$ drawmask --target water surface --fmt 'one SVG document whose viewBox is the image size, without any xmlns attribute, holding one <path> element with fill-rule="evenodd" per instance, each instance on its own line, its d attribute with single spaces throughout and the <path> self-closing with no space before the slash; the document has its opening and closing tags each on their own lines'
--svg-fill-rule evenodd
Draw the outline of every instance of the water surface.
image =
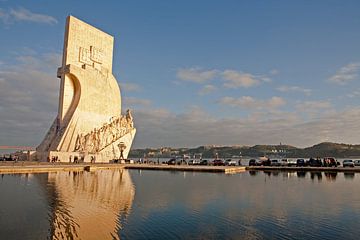
<svg viewBox="0 0 360 240">
<path fill-rule="evenodd" d="M 0 239 L 221 239 L 357 239 L 360 234 L 360 175 L 348 173 L 300 172 L 259 172 L 254 171 L 231 175 L 209 173 L 131 170 L 103 170 L 94 172 L 64 172 L 41 174 L 28 174 L 2 175 L 0 179 Z"/>
</svg>

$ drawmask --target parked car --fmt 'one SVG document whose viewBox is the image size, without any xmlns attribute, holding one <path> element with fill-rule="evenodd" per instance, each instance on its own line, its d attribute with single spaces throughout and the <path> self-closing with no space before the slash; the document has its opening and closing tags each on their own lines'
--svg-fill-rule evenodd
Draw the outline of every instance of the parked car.
<svg viewBox="0 0 360 240">
<path fill-rule="evenodd" d="M 250 159 L 249 162 L 249 164 L 247 165 L 252 166 L 258 166 L 259 164 L 256 159 Z"/>
<path fill-rule="evenodd" d="M 289 167 L 294 166 L 296 166 L 297 165 L 297 161 L 294 159 L 288 159 L 288 165 Z"/>
<path fill-rule="evenodd" d="M 296 166 L 296 160 L 292 159 L 282 159 L 280 162 L 281 166 Z"/>
<path fill-rule="evenodd" d="M 330 157 L 326 157 L 328 158 L 324 158 L 323 161 L 323 166 L 328 167 L 336 167 L 341 164 L 336 160 L 337 159 Z"/>
<path fill-rule="evenodd" d="M 343 167 L 354 167 L 355 166 L 353 160 L 347 159 L 343 161 Z"/>
<path fill-rule="evenodd" d="M 212 165 L 215 166 L 224 166 L 225 164 L 223 160 L 219 159 L 215 159 L 214 161 L 213 159 Z"/>
<path fill-rule="evenodd" d="M 287 159 L 282 159 L 280 163 L 281 166 L 288 166 L 289 162 L 289 160 Z"/>
<path fill-rule="evenodd" d="M 202 162 L 201 160 L 199 165 L 210 165 L 210 161 L 206 160 L 202 160 Z"/>
<path fill-rule="evenodd" d="M 179 165 L 187 165 L 188 164 L 186 160 L 184 159 L 177 159 L 177 160 L 176 164 Z"/>
<path fill-rule="evenodd" d="M 355 160 L 354 163 L 355 166 L 360 166 L 360 160 Z"/>
<path fill-rule="evenodd" d="M 236 166 L 237 162 L 236 161 L 231 159 L 227 159 L 225 162 L 225 165 L 228 166 Z"/>
<path fill-rule="evenodd" d="M 168 165 L 175 165 L 176 164 L 176 160 L 177 159 L 173 158 L 168 161 L 167 162 Z"/>
<path fill-rule="evenodd" d="M 186 160 L 185 160 L 181 158 L 173 158 L 168 161 L 167 162 L 168 165 L 185 165 L 187 164 Z"/>
<path fill-rule="evenodd" d="M 302 167 L 306 166 L 306 163 L 304 159 L 297 159 L 296 166 L 298 167 Z"/>
<path fill-rule="evenodd" d="M 10 154 L 4 154 L 3 159 L 5 161 L 13 161 L 14 160 L 14 156 Z"/>
<path fill-rule="evenodd" d="M 269 165 L 274 166 L 281 166 L 281 164 L 277 159 L 273 159 L 272 161 L 271 159 L 271 164 Z"/>
<path fill-rule="evenodd" d="M 265 166 L 271 166 L 271 160 L 269 158 L 266 160 L 261 160 L 260 164 L 258 165 Z"/>
<path fill-rule="evenodd" d="M 200 159 L 191 159 L 190 161 L 189 159 L 188 165 L 200 165 L 200 161 L 201 163 Z"/>
<path fill-rule="evenodd" d="M 322 165 L 322 161 L 319 159 L 310 158 L 307 162 L 307 165 L 313 167 L 321 167 Z"/>
</svg>

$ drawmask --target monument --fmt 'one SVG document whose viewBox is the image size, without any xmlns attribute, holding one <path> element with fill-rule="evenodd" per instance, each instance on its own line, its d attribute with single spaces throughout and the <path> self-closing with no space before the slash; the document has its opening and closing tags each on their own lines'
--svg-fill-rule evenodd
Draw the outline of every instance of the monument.
<svg viewBox="0 0 360 240">
<path fill-rule="evenodd" d="M 125 115 L 121 115 L 121 97 L 119 85 L 112 73 L 112 66 L 114 38 L 98 29 L 72 16 L 67 16 L 62 63 L 56 74 L 61 79 L 60 88 L 58 114 L 40 145 L 36 148 L 36 155 L 39 161 L 84 162 L 108 162 L 120 158 L 120 153 L 123 158 L 127 158 L 136 130 L 134 126 L 131 111 L 127 110 Z M 126 146 L 120 151 L 118 147 L 120 143 Z"/>
</svg>

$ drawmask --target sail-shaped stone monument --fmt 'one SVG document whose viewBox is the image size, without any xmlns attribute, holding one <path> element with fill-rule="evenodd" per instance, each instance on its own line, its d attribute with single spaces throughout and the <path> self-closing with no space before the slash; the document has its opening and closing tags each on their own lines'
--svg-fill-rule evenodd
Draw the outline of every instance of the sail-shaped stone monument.
<svg viewBox="0 0 360 240">
<path fill-rule="evenodd" d="M 127 110 L 126 115 L 121 115 L 121 97 L 119 85 L 112 73 L 112 66 L 114 38 L 108 34 L 72 16 L 68 16 L 66 23 L 62 65 L 58 70 L 57 76 L 61 79 L 59 101 L 58 114 L 42 142 L 36 149 L 36 157 L 42 161 L 57 160 L 63 162 L 83 161 L 108 162 L 121 157 L 127 158 L 136 130 L 134 126 L 131 111 Z"/>
</svg>

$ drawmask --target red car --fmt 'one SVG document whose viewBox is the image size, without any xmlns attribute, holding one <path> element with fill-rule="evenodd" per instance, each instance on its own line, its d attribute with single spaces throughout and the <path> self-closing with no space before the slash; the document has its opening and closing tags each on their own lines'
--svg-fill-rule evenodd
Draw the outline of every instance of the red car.
<svg viewBox="0 0 360 240">
<path fill-rule="evenodd" d="M 213 161 L 213 165 L 216 166 L 224 166 L 225 165 L 224 161 L 220 159 L 217 159 Z"/>
<path fill-rule="evenodd" d="M 323 161 L 323 166 L 328 167 L 336 167 L 341 164 L 339 162 L 338 163 L 336 159 L 331 157 L 326 157 L 328 158 L 324 158 Z"/>
</svg>

